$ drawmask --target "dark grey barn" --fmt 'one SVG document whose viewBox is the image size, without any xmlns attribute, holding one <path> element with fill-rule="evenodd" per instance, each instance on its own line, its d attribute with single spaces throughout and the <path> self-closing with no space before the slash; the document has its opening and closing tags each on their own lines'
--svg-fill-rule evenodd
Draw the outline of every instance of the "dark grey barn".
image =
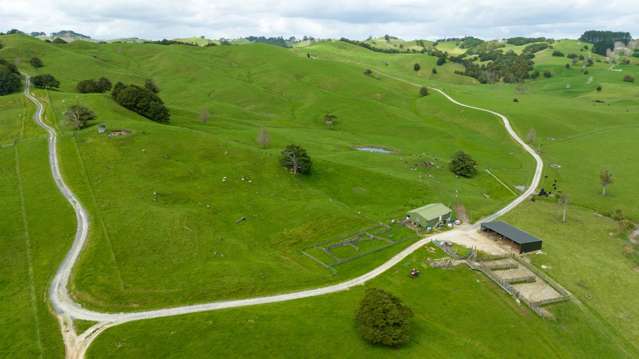
<svg viewBox="0 0 639 359">
<path fill-rule="evenodd" d="M 538 239 L 527 233 L 502 221 L 494 221 L 492 222 L 482 223 L 480 228 L 484 231 L 496 233 L 502 237 L 515 243 L 519 247 L 520 253 L 524 253 L 542 249 L 542 240 Z"/>
</svg>

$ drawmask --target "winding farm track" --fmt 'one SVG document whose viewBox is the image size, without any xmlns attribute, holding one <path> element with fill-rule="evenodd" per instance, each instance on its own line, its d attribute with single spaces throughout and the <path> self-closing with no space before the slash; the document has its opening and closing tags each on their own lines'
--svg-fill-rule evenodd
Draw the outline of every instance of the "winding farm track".
<svg viewBox="0 0 639 359">
<path fill-rule="evenodd" d="M 54 128 L 43 121 L 44 105 L 31 93 L 30 78 L 26 76 L 25 96 L 36 105 L 34 121 L 48 133 L 49 162 L 53 178 L 59 190 L 75 210 L 77 225 L 75 238 L 69 251 L 55 274 L 49 290 L 49 298 L 53 309 L 60 322 L 66 349 L 66 357 L 70 359 L 83 358 L 88 347 L 97 336 L 108 328 L 131 321 L 165 317 L 201 312 L 287 301 L 329 294 L 347 290 L 353 287 L 361 285 L 383 273 L 432 240 L 450 238 L 467 231 L 476 231 L 480 223 L 493 220 L 513 209 L 534 193 L 540 181 L 543 167 L 543 162 L 539 155 L 519 137 L 512 127 L 507 117 L 494 111 L 464 104 L 454 99 L 440 89 L 432 89 L 458 106 L 489 113 L 501 119 L 510 136 L 530 154 L 536 162 L 535 172 L 527 190 L 502 209 L 470 226 L 459 228 L 423 239 L 412 244 L 378 267 L 358 277 L 337 284 L 311 289 L 275 295 L 233 300 L 220 301 L 154 310 L 120 313 L 106 313 L 85 309 L 71 298 L 68 291 L 68 284 L 73 266 L 88 238 L 89 223 L 89 215 L 76 196 L 64 181 L 61 173 L 57 149 L 57 134 Z M 83 333 L 77 334 L 74 329 L 73 320 L 85 320 L 98 322 Z M 416 86 L 422 86 L 397 77 L 386 76 Z"/>
</svg>

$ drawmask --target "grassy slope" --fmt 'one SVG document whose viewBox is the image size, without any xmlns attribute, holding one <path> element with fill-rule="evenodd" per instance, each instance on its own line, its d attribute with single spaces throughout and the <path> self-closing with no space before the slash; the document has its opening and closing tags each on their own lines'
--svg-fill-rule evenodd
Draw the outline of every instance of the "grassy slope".
<svg viewBox="0 0 639 359">
<path fill-rule="evenodd" d="M 509 115 L 520 133 L 525 134 L 529 128 L 536 128 L 547 163 L 561 163 L 561 170 L 546 169 L 550 180 L 559 176 L 560 189 L 569 193 L 576 206 L 571 206 L 568 224 L 558 224 L 559 209 L 554 204 L 545 202 L 529 203 L 507 216 L 507 220 L 545 239 L 545 255 L 532 257 L 535 264 L 548 266 L 547 272 L 574 293 L 582 304 L 577 310 L 574 304 L 553 307 L 563 337 L 585 333 L 566 323 L 583 322 L 606 338 L 596 340 L 597 345 L 588 334 L 572 340 L 583 340 L 576 349 L 563 340 L 559 346 L 567 349 L 565 353 L 546 354 L 546 356 L 580 357 L 620 357 L 638 355 L 636 343 L 639 306 L 635 299 L 637 262 L 623 255 L 631 247 L 616 235 L 615 223 L 592 212 L 605 212 L 622 207 L 630 217 L 636 220 L 638 213 L 629 198 L 633 198 L 636 185 L 635 167 L 627 156 L 634 152 L 636 142 L 624 140 L 619 145 L 611 144 L 620 139 L 636 138 L 633 115 L 637 108 L 637 86 L 620 82 L 623 74 L 608 71 L 606 64 L 596 64 L 587 76 L 575 70 L 563 70 L 563 63 L 554 63 L 555 58 L 537 58 L 537 67 L 555 70 L 555 77 L 526 83 L 524 87 L 506 85 L 484 86 L 462 86 L 431 80 L 467 102 L 496 109 Z M 250 308 L 240 311 L 206 314 L 142 323 L 133 323 L 106 333 L 97 343 L 91 354 L 100 358 L 116 346 L 122 346 L 120 354 L 131 356 L 156 349 L 151 343 L 164 343 L 170 337 L 168 346 L 181 350 L 175 356 L 197 356 L 207 352 L 198 345 L 221 342 L 233 352 L 242 351 L 230 337 L 253 338 L 257 349 L 278 355 L 293 355 L 319 347 L 323 349 L 317 356 L 335 356 L 345 352 L 360 356 L 395 354 L 363 346 L 355 334 L 351 321 L 358 295 L 350 293 L 350 307 L 345 304 L 347 293 L 320 299 L 313 303 L 287 303 L 276 309 Z M 414 59 L 405 60 L 409 55 L 394 56 L 372 53 L 368 56 L 357 56 L 365 65 L 408 79 L 416 78 L 409 65 Z M 598 170 L 603 166 L 611 168 L 620 180 L 611 189 L 611 195 L 605 199 L 598 195 Z M 434 305 L 445 303 L 454 314 L 470 301 L 467 297 L 457 297 L 439 300 Z M 448 324 L 455 334 L 447 336 L 447 344 L 468 332 L 467 322 Z M 289 328 L 279 341 L 265 341 L 262 333 L 271 333 L 279 328 Z M 208 326 L 237 328 L 237 323 L 247 323 L 226 337 L 217 330 L 207 331 Z M 194 329 L 209 333 L 211 340 L 193 341 L 187 337 Z M 520 355 L 539 357 L 536 351 L 551 347 L 553 338 Z M 376 284 L 395 291 L 404 298 L 413 288 L 380 284 Z M 322 56 L 339 60 L 341 54 L 333 47 L 330 53 L 324 49 L 314 49 Z M 399 355 L 424 356 L 414 343 Z M 505 343 L 503 335 L 497 338 L 482 338 L 481 345 L 493 342 Z M 508 346 L 500 356 L 515 356 L 515 349 Z M 503 318 L 491 312 L 490 323 L 502 323 Z M 443 308 L 431 306 L 424 306 L 429 313 L 439 313 Z M 344 50 L 344 60 L 350 62 L 356 57 Z M 636 67 L 620 66 L 625 72 L 636 73 Z M 477 356 L 477 351 L 467 352 L 459 351 L 460 356 Z M 421 295 L 417 305 L 420 310 L 424 299 L 435 295 Z M 152 330 L 160 330 L 156 340 L 149 340 Z M 531 337 L 552 328 L 553 324 L 538 330 Z M 307 320 L 309 314 L 320 313 L 317 320 Z M 594 89 L 600 82 L 605 90 L 599 94 Z M 326 336 L 336 332 L 336 340 L 325 340 Z M 429 341 L 429 356 L 437 345 Z M 592 99 L 605 99 L 606 104 L 593 103 Z M 299 316 L 305 318 L 304 324 L 294 321 Z M 520 98 L 520 103 L 513 103 L 512 97 Z M 524 346 L 527 341 L 512 341 Z M 612 347 L 597 347 L 609 342 Z"/>
<path fill-rule="evenodd" d="M 639 66 L 619 66 L 624 72 L 610 72 L 607 65 L 598 63 L 585 74 L 576 69 L 566 69 L 559 65 L 546 64 L 540 61 L 539 67 L 552 69 L 555 74 L 553 78 L 529 82 L 522 87 L 502 85 L 487 87 L 459 87 L 450 90 L 453 94 L 468 101 L 475 100 L 494 108 L 499 108 L 511 118 L 520 133 L 525 134 L 533 127 L 537 133 L 537 146 L 541 146 L 548 167 L 552 163 L 561 165 L 560 169 L 546 167 L 547 180 L 542 185 L 549 189 L 552 180 L 557 179 L 561 190 L 569 194 L 573 203 L 604 213 L 610 213 L 616 209 L 621 209 L 635 222 L 639 221 L 639 209 L 630 199 L 636 197 L 636 189 L 639 182 L 639 168 L 633 165 L 633 154 L 639 151 L 639 144 L 635 140 L 639 133 L 639 127 L 636 121 L 636 114 L 639 109 L 639 86 L 622 82 L 624 74 L 639 75 Z M 616 182 L 609 187 L 610 195 L 605 197 L 600 196 L 599 172 L 607 168 L 614 174 Z M 602 92 L 597 92 L 596 87 L 601 84 L 603 88 Z M 511 101 L 515 97 L 519 99 L 518 104 Z"/>
<path fill-rule="evenodd" d="M 391 38 L 387 41 L 384 37 L 378 37 L 365 40 L 365 42 L 374 47 L 380 49 L 393 49 L 401 51 L 406 51 L 408 50 L 421 51 L 425 48 L 431 48 L 433 43 L 427 40 L 423 40 L 423 45 L 416 40 L 404 40 L 395 38 Z"/>
<path fill-rule="evenodd" d="M 10 56 L 39 55 L 47 65 L 41 71 L 54 73 L 62 82 L 61 92 L 49 93 L 57 125 L 62 131 L 61 150 L 65 175 L 92 213 L 93 227 L 90 244 L 80 260 L 73 282 L 74 294 L 87 305 L 114 310 L 128 310 L 284 291 L 340 280 L 371 268 L 398 250 L 394 249 L 341 266 L 336 277 L 300 254 L 301 247 L 346 235 L 371 224 L 401 216 L 407 210 L 435 200 L 450 204 L 458 194 L 474 219 L 491 212 L 513 196 L 486 173 L 471 181 L 456 179 L 445 169 L 446 158 L 462 147 L 478 158 L 483 168 L 490 168 L 512 185 L 526 181 L 530 173 L 529 159 L 515 147 L 494 117 L 457 108 L 440 96 L 419 97 L 414 87 L 390 79 L 365 77 L 360 67 L 298 56 L 288 50 L 264 45 L 206 48 L 155 45 L 75 43 L 58 47 L 26 38 L 8 37 L 6 52 Z M 149 76 L 158 83 L 173 114 L 172 125 L 158 125 L 117 107 L 108 96 L 70 94 L 77 80 L 105 75 L 115 80 L 140 82 Z M 91 128 L 74 135 L 67 132 L 61 119 L 68 102 L 89 105 L 109 128 L 127 128 L 134 131 L 131 137 L 108 139 Z M 312 177 L 293 179 L 277 165 L 278 150 L 288 143 L 301 143 L 316 161 Z M 260 151 L 253 142 L 259 127 L 266 127 L 272 135 L 272 148 Z M 381 145 L 398 151 L 390 156 L 353 151 L 352 145 Z M 414 171 L 413 166 L 420 156 L 437 162 L 440 168 Z M 340 118 L 336 130 L 327 130 L 320 119 L 328 111 Z M 200 109 L 208 108 L 212 115 L 208 125 L 198 122 Z M 235 223 L 240 216 L 249 219 L 240 225 Z M 421 55 L 426 62 L 434 59 Z M 240 179 L 250 177 L 251 183 Z"/>
<path fill-rule="evenodd" d="M 461 42 L 457 41 L 441 41 L 436 44 L 435 48 L 443 52 L 445 52 L 452 56 L 457 56 L 462 54 L 466 52 L 466 49 L 463 49 L 459 47 L 459 46 Z"/>
<path fill-rule="evenodd" d="M 450 72 L 443 71 L 454 84 L 445 83 L 439 79 L 430 79 L 430 83 L 445 85 L 446 89 L 467 102 L 497 109 L 509 115 L 522 134 L 532 127 L 537 129 L 548 163 L 558 162 L 563 166 L 557 173 L 550 171 L 550 179 L 560 176 L 560 188 L 569 193 L 576 204 L 593 208 L 589 210 L 570 209 L 571 222 L 566 225 L 549 224 L 556 218 L 555 208 L 543 203 L 518 210 L 506 219 L 546 239 L 547 256 L 534 257 L 537 264 L 551 265 L 550 273 L 573 291 L 585 305 L 582 313 L 573 305 L 555 307 L 563 337 L 571 333 L 586 333 L 579 337 L 570 339 L 570 346 L 564 340 L 559 347 L 566 346 L 566 353 L 555 352 L 555 356 L 571 356 L 582 348 L 587 356 L 623 356 L 616 349 L 624 350 L 628 356 L 637 355 L 629 342 L 636 336 L 637 305 L 629 296 L 633 292 L 634 264 L 622 255 L 623 242 L 607 235 L 612 224 L 604 219 L 592 219 L 592 209 L 603 212 L 622 207 L 631 217 L 636 218 L 635 208 L 623 198 L 632 198 L 633 170 L 624 156 L 618 156 L 634 146 L 632 114 L 636 109 L 636 86 L 620 82 L 623 73 L 610 72 L 604 64 L 597 64 L 588 75 L 562 68 L 563 64 L 539 57 L 538 66 L 552 69 L 556 77 L 527 83 L 524 92 L 514 86 L 462 86 L 463 81 Z M 344 294 L 302 302 L 138 323 L 114 329 L 98 340 L 92 353 L 100 354 L 124 343 L 123 356 L 134 356 L 155 350 L 164 354 L 171 348 L 180 348 L 181 352 L 194 356 L 210 352 L 210 343 L 225 342 L 225 349 L 234 350 L 246 349 L 235 345 L 235 341 L 220 336 L 217 330 L 205 332 L 209 325 L 231 327 L 231 323 L 248 321 L 249 325 L 231 333 L 232 337 L 257 336 L 261 351 L 267 350 L 277 355 L 283 353 L 307 352 L 306 343 L 324 342 L 327 332 L 347 335 L 350 340 L 334 339 L 341 344 L 324 348 L 327 355 L 352 350 L 353 354 L 379 355 L 361 343 L 353 331 L 351 319 L 358 297 L 354 291 Z M 384 54 L 356 55 L 347 48 L 345 59 L 350 62 L 357 61 L 404 78 L 425 81 L 412 71 L 413 55 L 392 56 Z M 623 180 L 611 186 L 611 196 L 603 200 L 598 194 L 596 162 L 603 163 Z M 299 333 L 305 324 L 290 320 L 290 313 L 302 307 L 297 317 L 307 318 L 310 313 L 325 313 L 310 323 L 326 323 L 327 330 L 310 331 L 302 338 L 285 336 L 291 332 Z M 450 311 L 456 313 L 478 294 L 474 293 L 459 301 L 459 296 L 447 301 L 437 301 L 434 305 L 448 303 Z M 482 337 L 478 344 L 482 353 L 490 353 L 491 343 L 503 343 L 503 334 L 497 338 L 481 331 Z M 290 339 L 274 342 L 259 334 L 281 328 L 291 328 L 281 336 Z M 194 326 L 210 335 L 210 340 L 201 340 L 202 347 L 187 338 L 193 333 Z M 618 148 L 601 152 L 600 147 L 621 135 L 629 140 Z M 555 333 L 542 336 L 545 342 L 530 350 L 543 350 L 553 347 L 551 343 L 559 336 Z M 404 282 L 395 287 L 380 280 L 378 284 L 405 296 L 404 291 L 408 286 Z M 249 327 L 258 315 L 268 316 L 264 327 L 253 330 Z M 337 59 L 342 55 L 332 47 L 318 58 Z M 418 343 L 408 347 L 405 353 L 418 357 L 423 349 Z M 459 323 L 455 333 L 464 333 L 473 327 L 471 321 Z M 336 311 L 334 301 L 343 304 L 337 308 L 346 308 L 327 324 L 326 318 Z M 507 323 L 503 309 L 497 314 L 490 313 L 496 323 Z M 535 332 L 553 333 L 554 326 L 545 324 Z M 589 241 L 569 242 L 565 238 L 588 237 Z M 476 313 L 486 310 L 485 302 L 494 303 L 494 298 L 483 301 Z M 146 123 L 132 116 L 125 125 Z M 621 66 L 625 73 L 636 73 L 636 67 Z M 594 89 L 598 83 L 603 83 L 604 91 L 598 95 Z M 594 331 L 576 327 L 585 321 Z M 506 352 L 520 353 L 518 347 L 507 347 Z M 606 104 L 593 104 L 592 99 L 605 99 Z M 118 120 L 131 115 L 123 113 L 112 123 L 119 125 Z M 575 156 L 575 142 L 584 156 Z M 419 300 L 430 297 L 416 290 Z M 157 330 L 157 337 L 149 337 L 150 329 Z M 352 294 L 351 300 L 333 299 Z M 315 301 L 311 310 L 303 303 Z M 449 335 L 443 345 L 451 343 L 453 335 Z M 511 101 L 516 96 L 522 100 L 516 104 Z M 250 137 L 246 136 L 245 148 L 249 147 Z M 112 267 L 102 259 L 105 270 Z M 107 101 L 97 96 L 90 101 Z M 604 254 L 593 260 L 592 253 Z M 267 311 L 264 315 L 263 308 L 281 307 Z M 105 241 L 98 240 L 91 243 L 104 245 Z M 607 278 L 619 278 L 612 284 Z M 68 165 L 68 172 L 78 166 Z M 117 107 L 107 111 L 117 113 Z M 326 304 L 324 312 L 317 310 Z M 435 322 L 445 321 L 439 317 Z"/>
<path fill-rule="evenodd" d="M 315 55 L 318 59 L 349 63 L 357 66 L 375 69 L 384 73 L 388 73 L 412 80 L 424 82 L 437 81 L 448 83 L 471 84 L 477 83 L 474 79 L 454 74 L 456 70 L 463 70 L 463 66 L 452 63 L 448 63 L 442 66 L 436 66 L 436 58 L 423 54 L 388 54 L 370 51 L 362 47 L 338 41 L 326 41 L 301 49 L 294 49 L 297 53 L 304 56 L 308 53 Z M 422 66 L 420 72 L 414 72 L 413 67 L 416 62 Z M 432 74 L 433 67 L 437 69 L 438 73 Z"/>
<path fill-rule="evenodd" d="M 247 357 L 259 356 L 274 357 L 311 357 L 315 358 L 336 357 L 483 358 L 506 357 L 631 357 L 633 352 L 625 353 L 620 349 L 618 340 L 594 318 L 586 315 L 574 304 L 568 303 L 555 306 L 553 310 L 558 316 L 558 321 L 544 321 L 516 303 L 481 275 L 462 266 L 452 270 L 432 269 L 423 264 L 424 257 L 434 255 L 423 249 L 369 285 L 386 289 L 396 294 L 415 311 L 413 337 L 410 344 L 400 349 L 387 349 L 368 345 L 358 336 L 353 319 L 357 305 L 363 294 L 363 287 L 343 293 L 300 301 L 128 324 L 111 329 L 97 339 L 89 352 L 89 358 L 133 358 L 145 355 L 178 358 L 203 358 L 213 352 L 220 356 Z M 412 266 L 420 267 L 423 271 L 419 279 L 409 279 L 407 273 Z M 198 333 L 198 340 L 193 340 L 192 333 Z"/>
<path fill-rule="evenodd" d="M 189 44 L 194 44 L 198 46 L 206 46 L 212 43 L 219 44 L 219 41 L 213 40 L 207 38 L 203 38 L 199 36 L 194 36 L 196 37 L 180 38 L 172 39 L 175 41 L 181 42 Z"/>
<path fill-rule="evenodd" d="M 539 201 L 535 203 L 527 203 L 515 212 L 506 216 L 506 220 L 544 239 L 544 254 L 533 256 L 533 261 L 538 267 L 545 266 L 547 273 L 559 281 L 581 301 L 585 309 L 600 318 L 602 324 L 613 334 L 638 349 L 639 345 L 636 340 L 639 335 L 639 299 L 635 294 L 639 289 L 638 274 L 639 262 L 623 254 L 631 247 L 626 238 L 618 234 L 617 224 L 608 218 L 600 216 L 585 207 L 571 206 L 568 212 L 568 220 L 566 224 L 561 223 L 561 210 L 556 204 L 545 201 Z"/>
<path fill-rule="evenodd" d="M 0 177 L 0 244 L 0 304 L 0 357 L 13 358 L 32 358 L 36 357 L 55 358 L 63 356 L 63 346 L 56 321 L 49 311 L 47 300 L 48 285 L 52 275 L 63 256 L 72 237 L 74 226 L 73 212 L 56 190 L 49 172 L 45 133 L 31 121 L 32 107 L 21 94 L 0 97 L 0 167 L 2 171 Z"/>
<path fill-rule="evenodd" d="M 414 82 L 442 88 L 467 103 L 495 109 L 509 116 L 518 131 L 524 138 L 531 127 L 535 129 L 547 164 L 556 163 L 562 165 L 561 170 L 546 168 L 549 182 L 558 177 L 560 188 L 569 193 L 575 203 L 607 214 L 618 208 L 623 209 L 627 216 L 639 222 L 639 208 L 625 198 L 632 198 L 639 176 L 637 166 L 627 165 L 632 162 L 632 154 L 639 150 L 636 138 L 638 129 L 635 116 L 639 108 L 639 85 L 622 82 L 624 74 L 639 76 L 639 67 L 635 65 L 617 65 L 621 72 L 610 71 L 607 63 L 597 63 L 585 74 L 577 67 L 565 69 L 566 58 L 550 57 L 551 50 L 545 50 L 537 54 L 535 67 L 541 71 L 549 70 L 555 75 L 551 78 L 529 81 L 522 85 L 511 85 L 501 84 L 486 86 L 467 85 L 445 65 L 436 76 L 414 73 L 411 68 L 416 55 L 394 55 L 371 53 L 367 56 L 360 55 L 358 49 L 352 50 L 341 45 L 328 48 L 317 47 L 316 52 L 337 61 L 352 62 L 353 50 L 360 59 L 360 65 Z M 617 178 L 617 182 L 610 187 L 610 197 L 604 198 L 596 195 L 601 191 L 598 178 L 600 169 L 609 168 Z M 560 40 L 553 45 L 566 53 L 580 53 L 583 43 L 572 40 Z M 602 85 L 604 91 L 596 92 L 597 85 Z M 519 98 L 519 103 L 513 102 L 513 98 Z M 598 104 L 595 100 L 605 101 Z"/>
</svg>

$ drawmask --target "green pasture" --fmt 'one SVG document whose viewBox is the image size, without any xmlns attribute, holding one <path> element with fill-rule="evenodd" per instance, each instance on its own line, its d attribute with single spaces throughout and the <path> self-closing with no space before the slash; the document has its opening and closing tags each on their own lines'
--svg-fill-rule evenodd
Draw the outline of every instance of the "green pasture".
<svg viewBox="0 0 639 359">
<path fill-rule="evenodd" d="M 448 158 L 460 148 L 474 155 L 482 168 L 489 168 L 508 183 L 521 184 L 529 181 L 532 160 L 512 142 L 495 117 L 455 106 L 438 94 L 420 98 L 414 86 L 390 78 L 365 76 L 360 66 L 321 59 L 311 60 L 292 51 L 266 45 L 226 46 L 207 48 L 145 44 L 98 44 L 78 42 L 66 45 L 52 45 L 28 38 L 9 36 L 2 53 L 15 58 L 37 53 L 46 65 L 41 71 L 51 72 L 61 80 L 61 90 L 46 93 L 51 121 L 61 130 L 60 146 L 65 177 L 92 213 L 92 236 L 75 269 L 72 283 L 73 295 L 86 306 L 108 310 L 132 310 L 288 291 L 338 281 L 369 270 L 391 256 L 401 246 L 353 261 L 333 275 L 302 254 L 300 249 L 329 238 L 343 236 L 376 223 L 402 217 L 407 210 L 432 202 L 463 202 L 473 220 L 489 214 L 514 196 L 484 171 L 474 180 L 457 179 L 446 169 Z M 76 81 L 105 75 L 115 81 L 140 83 L 146 78 L 154 79 L 173 115 L 170 125 L 160 125 L 140 117 L 116 105 L 107 94 L 79 94 L 73 91 Z M 98 134 L 95 126 L 75 133 L 67 129 L 62 116 L 67 106 L 78 103 L 92 108 L 108 129 L 128 129 L 130 136 L 112 138 Z M 313 174 L 307 178 L 293 178 L 277 164 L 279 151 L 289 143 L 302 144 L 315 160 Z M 260 150 L 254 141 L 259 128 L 267 128 L 273 140 L 269 148 Z M 355 151 L 357 145 L 383 146 L 395 150 L 391 155 Z M 419 167 L 415 159 L 421 156 L 437 159 L 439 166 L 428 169 Z M 322 118 L 327 112 L 339 117 L 335 129 L 325 128 Z M 203 108 L 211 113 L 208 124 L 198 120 Z"/>
<path fill-rule="evenodd" d="M 109 330 L 97 339 L 89 351 L 88 358 L 133 358 L 145 355 L 175 358 L 205 358 L 213 352 L 217 355 L 240 357 L 260 356 L 294 358 L 299 356 L 318 358 L 328 357 L 491 358 L 498 357 L 629 358 L 637 354 L 637 348 L 620 338 L 599 318 L 588 309 L 569 302 L 550 306 L 557 320 L 544 320 L 534 314 L 523 305 L 517 303 L 481 274 L 464 267 L 449 269 L 432 269 L 425 264 L 425 257 L 440 257 L 441 253 L 422 249 L 367 286 L 384 288 L 400 297 L 415 313 L 411 342 L 402 348 L 392 349 L 369 345 L 360 338 L 354 320 L 355 311 L 364 291 L 363 287 L 328 296 L 281 303 L 171 318 L 129 323 Z M 413 280 L 407 275 L 412 267 L 417 267 L 423 272 L 419 278 Z"/>
<path fill-rule="evenodd" d="M 402 218 L 407 210 L 433 202 L 464 205 L 473 221 L 491 213 L 513 199 L 513 194 L 485 172 L 487 168 L 511 188 L 528 185 L 535 162 L 512 141 L 496 116 L 458 107 L 434 91 L 420 98 L 419 86 L 439 87 L 461 102 L 505 113 L 522 138 L 534 128 L 534 143 L 546 163 L 541 186 L 548 190 L 553 180 L 570 199 L 567 224 L 559 223 L 560 207 L 551 199 L 525 203 L 503 218 L 544 240 L 544 251 L 530 259 L 575 295 L 576 301 L 550 306 L 557 320 L 541 320 L 480 275 L 462 267 L 446 270 L 425 268 L 424 257 L 438 255 L 423 249 L 368 285 L 390 290 L 409 304 L 416 314 L 413 342 L 398 351 L 372 347 L 359 340 L 352 318 L 364 288 L 300 301 L 131 323 L 105 331 L 90 350 L 89 357 L 206 357 L 210 356 L 337 357 L 638 357 L 637 246 L 629 242 L 609 215 L 619 209 L 632 221 L 639 222 L 636 189 L 639 185 L 638 142 L 639 84 L 623 82 L 625 74 L 639 79 L 639 65 L 617 65 L 614 70 L 598 55 L 592 67 L 582 68 L 583 62 L 566 69 L 567 58 L 553 57 L 551 48 L 535 55 L 535 69 L 553 75 L 519 84 L 479 85 L 474 79 L 457 74 L 464 67 L 450 62 L 438 67 L 434 57 L 423 54 L 386 54 L 339 41 L 324 41 L 289 49 L 260 44 L 208 47 L 144 44 L 101 44 L 78 41 L 61 46 L 22 36 L 3 36 L 0 56 L 16 62 L 28 74 L 51 73 L 62 82 L 59 91 L 36 91 L 47 105 L 46 119 L 58 129 L 63 175 L 91 214 L 91 235 L 71 278 L 72 295 L 85 307 L 109 311 L 130 311 L 285 292 L 339 282 L 367 272 L 418 239 L 416 235 L 378 251 L 377 243 L 363 243 L 361 249 L 372 253 L 342 264 L 333 273 L 304 255 L 302 250 L 333 239 L 342 239 L 378 223 Z M 33 108 L 20 93 L 0 98 L 0 190 L 3 205 L 0 210 L 1 299 L 0 357 L 61 357 L 63 348 L 54 318 L 48 313 L 46 286 L 73 238 L 76 218 L 51 181 L 44 133 L 30 119 Z M 74 87 L 78 81 L 102 76 L 136 85 L 153 78 L 172 115 L 170 124 L 157 124 L 117 105 L 108 94 L 78 94 Z M 311 176 L 294 178 L 277 164 L 280 150 L 291 142 L 305 147 L 314 161 Z M 479 175 L 472 179 L 457 178 L 446 169 L 449 158 L 459 149 L 468 152 L 479 162 Z M 64 121 L 64 111 L 76 103 L 94 109 L 99 119 L 85 130 L 71 131 Z M 591 55 L 578 40 L 561 40 L 552 45 L 563 52 Z M 615 176 L 607 196 L 602 196 L 598 173 L 607 168 Z M 261 127 L 270 132 L 271 144 L 263 150 L 254 142 Z M 393 150 L 390 154 L 358 152 L 356 146 L 377 146 Z M 436 47 L 453 55 L 461 51 L 454 42 L 442 42 Z M 40 57 L 46 66 L 36 71 L 27 62 L 32 55 Z M 356 257 L 355 247 L 339 248 L 338 258 Z M 418 280 L 408 279 L 408 270 L 417 265 L 424 271 Z M 337 115 L 335 128 L 326 128 L 324 114 Z M 109 137 L 109 131 L 128 130 L 128 136 Z M 104 123 L 108 131 L 99 135 L 96 125 Z M 199 119 L 205 109 L 211 115 L 206 123 Z"/>
<path fill-rule="evenodd" d="M 0 204 L 0 257 L 2 264 L 0 270 L 0 358 L 59 358 L 63 356 L 63 345 L 57 321 L 51 313 L 48 303 L 48 288 L 51 279 L 73 238 L 75 227 L 75 218 L 71 209 L 57 191 L 49 171 L 46 135 L 31 119 L 34 107 L 20 94 L 0 97 Z"/>
</svg>

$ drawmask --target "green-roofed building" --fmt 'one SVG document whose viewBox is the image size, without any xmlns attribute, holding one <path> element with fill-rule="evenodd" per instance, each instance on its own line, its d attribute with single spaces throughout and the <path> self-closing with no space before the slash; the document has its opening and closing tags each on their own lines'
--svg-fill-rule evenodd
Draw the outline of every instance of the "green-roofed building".
<svg viewBox="0 0 639 359">
<path fill-rule="evenodd" d="M 434 203 L 412 210 L 407 213 L 407 217 L 414 223 L 424 228 L 435 227 L 448 223 L 452 220 L 452 210 L 446 206 L 440 203 Z"/>
</svg>

